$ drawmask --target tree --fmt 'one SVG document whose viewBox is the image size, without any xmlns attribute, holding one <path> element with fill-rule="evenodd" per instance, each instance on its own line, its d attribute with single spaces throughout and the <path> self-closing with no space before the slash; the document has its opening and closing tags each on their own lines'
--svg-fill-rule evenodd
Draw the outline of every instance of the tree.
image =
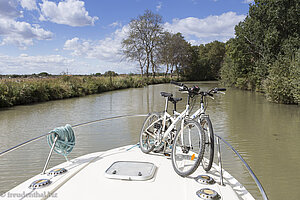
<svg viewBox="0 0 300 200">
<path fill-rule="evenodd" d="M 124 54 L 127 59 L 131 61 L 138 61 L 140 69 L 141 74 L 143 77 L 144 73 L 144 67 L 146 63 L 145 53 L 141 45 L 132 37 L 125 39 L 122 41 L 123 51 Z"/>
<path fill-rule="evenodd" d="M 159 60 L 161 64 L 166 65 L 166 68 L 165 77 L 168 73 L 170 69 L 171 78 L 173 76 L 174 68 L 176 70 L 178 77 L 181 71 L 181 68 L 187 65 L 189 55 L 188 54 L 188 49 L 191 45 L 187 42 L 185 40 L 181 33 L 173 34 L 168 32 L 164 32 L 161 36 L 161 38 L 158 52 L 159 56 Z"/>
<path fill-rule="evenodd" d="M 185 70 L 185 76 L 190 80 L 218 80 L 219 78 L 219 73 L 225 54 L 225 44 L 221 42 L 217 41 L 215 41 L 204 45 L 202 44 L 198 46 L 195 46 L 191 48 L 189 48 L 189 58 L 187 62 L 187 66 Z"/>
<path fill-rule="evenodd" d="M 50 76 L 52 75 L 46 72 L 42 72 L 38 74 L 38 76 L 42 76 L 42 77 L 46 76 Z"/>
<path fill-rule="evenodd" d="M 147 9 L 144 14 L 139 16 L 135 19 L 131 20 L 129 27 L 129 33 L 127 37 L 122 41 L 123 51 L 126 58 L 133 61 L 138 61 L 140 68 L 142 76 L 145 71 L 147 78 L 149 75 L 149 70 L 151 69 L 154 76 L 156 71 L 157 65 L 157 53 L 156 53 L 159 41 L 159 38 L 163 30 L 162 25 L 162 17 L 159 15 L 154 13 Z"/>
<path fill-rule="evenodd" d="M 177 77 L 179 77 L 183 70 L 183 68 L 187 67 L 189 64 L 190 57 L 189 50 L 190 46 L 191 46 L 184 38 L 181 33 L 178 33 L 172 36 L 172 42 L 174 50 L 174 54 L 171 71 L 173 71 L 173 67 L 174 65 L 177 73 Z"/>
<path fill-rule="evenodd" d="M 104 74 L 104 76 L 110 76 L 108 77 L 118 76 L 118 74 L 116 72 L 112 71 L 108 70 L 110 71 L 106 71 Z"/>
<path fill-rule="evenodd" d="M 166 66 L 165 77 L 166 77 L 171 67 L 171 76 L 172 76 L 174 61 L 174 51 L 175 51 L 174 47 L 173 34 L 169 32 L 165 31 L 167 32 L 163 32 L 163 33 L 160 38 L 161 38 L 160 41 L 158 51 L 158 55 L 159 63 Z"/>
<path fill-rule="evenodd" d="M 244 21 L 239 23 L 235 28 L 236 37 L 228 42 L 226 53 L 230 58 L 231 62 L 233 62 L 237 71 L 234 84 L 236 85 L 240 85 L 244 88 L 253 89 L 260 89 L 263 83 L 269 75 L 270 66 L 277 60 L 280 55 L 289 55 L 298 50 L 300 45 L 299 13 L 300 7 L 300 2 L 297 0 L 255 0 L 255 2 L 250 5 L 248 14 Z"/>
<path fill-rule="evenodd" d="M 250 5 L 248 14 L 244 21 L 239 23 L 235 28 L 236 37 L 228 41 L 226 45 L 226 57 L 221 72 L 223 82 L 245 89 L 257 90 L 265 92 L 269 100 L 281 103 L 299 103 L 299 72 L 299 60 L 300 38 L 299 18 L 300 2 L 297 0 L 257 0 Z"/>
</svg>

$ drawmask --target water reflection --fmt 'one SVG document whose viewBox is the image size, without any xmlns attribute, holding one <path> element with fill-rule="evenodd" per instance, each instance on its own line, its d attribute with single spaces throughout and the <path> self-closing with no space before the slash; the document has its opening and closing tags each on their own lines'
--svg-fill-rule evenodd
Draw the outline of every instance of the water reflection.
<svg viewBox="0 0 300 200">
<path fill-rule="evenodd" d="M 270 199 L 286 199 L 287 195 L 291 199 L 297 199 L 300 194 L 298 187 L 300 183 L 300 174 L 298 173 L 300 162 L 299 156 L 300 152 L 300 111 L 299 106 L 291 106 L 268 103 L 262 95 L 253 92 L 230 89 L 223 95 L 217 95 L 214 100 L 209 100 L 209 106 L 207 111 L 213 123 L 215 132 L 223 137 L 233 145 L 245 159 L 259 178 L 265 188 Z M 31 138 L 47 132 L 56 127 L 68 124 L 76 124 L 102 118 L 120 115 L 137 114 L 142 114 L 155 111 L 162 111 L 164 107 L 164 99 L 159 95 L 161 91 L 171 92 L 177 97 L 181 97 L 185 99 L 186 95 L 179 92 L 177 88 L 170 84 L 163 84 L 142 88 L 121 90 L 90 96 L 23 106 L 18 106 L 0 111 L 0 151 Z M 120 146 L 138 142 L 139 132 L 144 118 L 125 118 L 93 124 L 74 129 L 76 136 L 76 145 L 69 158 L 73 158 L 97 151 L 102 151 Z M 10 189 L 16 185 L 42 171 L 49 149 L 45 138 L 23 148 L 6 155 L 0 158 L 0 194 Z M 223 145 L 224 152 L 223 156 L 224 166 L 231 169 L 230 172 L 250 190 L 254 195 L 258 196 L 255 186 L 246 171 L 236 157 Z M 58 164 L 64 161 L 64 157 L 54 154 L 50 162 L 50 167 Z M 199 84 L 202 90 L 216 87 L 218 83 L 203 82 L 194 84 Z M 184 110 L 186 101 L 180 101 L 177 106 L 178 110 Z"/>
</svg>

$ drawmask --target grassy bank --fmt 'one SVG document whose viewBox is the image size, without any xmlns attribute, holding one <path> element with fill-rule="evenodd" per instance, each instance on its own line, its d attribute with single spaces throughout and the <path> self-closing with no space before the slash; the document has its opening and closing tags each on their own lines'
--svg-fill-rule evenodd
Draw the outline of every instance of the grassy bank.
<svg viewBox="0 0 300 200">
<path fill-rule="evenodd" d="M 166 83 L 171 81 L 169 78 L 160 77 L 154 78 L 147 78 L 135 76 L 98 77 L 90 76 L 71 76 L 63 75 L 63 76 L 40 78 L 12 79 L 4 79 L 0 80 L 0 107 L 8 107 L 18 105 L 28 104 L 37 102 L 41 102 L 82 96 L 120 89 L 141 87 L 152 84 Z"/>
</svg>

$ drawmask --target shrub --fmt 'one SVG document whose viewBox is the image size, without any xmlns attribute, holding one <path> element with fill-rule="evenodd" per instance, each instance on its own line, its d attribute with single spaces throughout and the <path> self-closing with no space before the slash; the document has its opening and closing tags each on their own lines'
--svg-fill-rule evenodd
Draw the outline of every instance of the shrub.
<svg viewBox="0 0 300 200">
<path fill-rule="evenodd" d="M 268 99 L 274 102 L 280 103 L 293 104 L 300 104 L 300 49 L 295 55 L 291 56 L 282 56 L 277 59 L 271 67 L 269 71 L 269 75 L 266 81 L 266 94 Z"/>
</svg>

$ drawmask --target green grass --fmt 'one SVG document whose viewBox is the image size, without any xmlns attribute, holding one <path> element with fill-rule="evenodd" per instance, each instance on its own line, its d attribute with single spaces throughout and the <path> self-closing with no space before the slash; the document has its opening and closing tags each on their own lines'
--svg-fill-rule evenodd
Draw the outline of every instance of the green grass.
<svg viewBox="0 0 300 200">
<path fill-rule="evenodd" d="M 83 76 L 71 76 L 63 75 L 65 76 L 51 77 L 47 78 L 7 79 L 0 80 L 0 107 L 7 107 L 46 101 L 62 99 L 66 98 L 79 97 L 87 95 L 100 93 L 119 89 L 143 87 L 152 84 L 167 83 L 172 79 L 163 77 L 149 78 L 137 76 L 127 76 L 105 77 Z"/>
</svg>

